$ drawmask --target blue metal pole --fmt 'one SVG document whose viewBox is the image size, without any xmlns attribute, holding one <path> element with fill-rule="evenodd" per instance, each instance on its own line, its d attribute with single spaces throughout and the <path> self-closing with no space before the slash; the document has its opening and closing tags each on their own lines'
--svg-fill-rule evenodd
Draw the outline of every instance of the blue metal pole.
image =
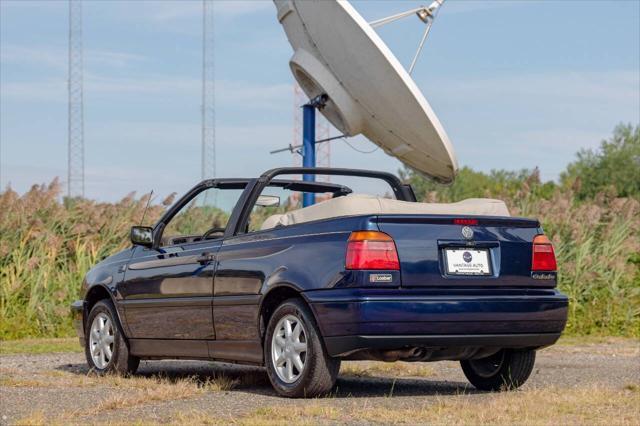
<svg viewBox="0 0 640 426">
<path fill-rule="evenodd" d="M 308 104 L 303 106 L 303 167 L 316 167 L 315 150 L 315 141 L 316 137 L 315 132 L 315 118 L 316 110 L 315 106 Z M 303 193 L 303 208 L 315 204 L 315 193 Z M 306 174 L 302 176 L 304 181 L 315 181 L 315 175 L 311 174 Z"/>
</svg>

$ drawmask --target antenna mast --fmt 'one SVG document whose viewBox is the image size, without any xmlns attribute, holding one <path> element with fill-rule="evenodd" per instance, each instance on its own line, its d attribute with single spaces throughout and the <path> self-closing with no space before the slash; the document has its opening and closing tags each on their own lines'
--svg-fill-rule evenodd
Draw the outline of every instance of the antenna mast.
<svg viewBox="0 0 640 426">
<path fill-rule="evenodd" d="M 203 22 L 202 81 L 202 141 L 201 164 L 201 179 L 213 178 L 216 176 L 215 115 L 215 79 L 214 56 L 214 12 L 213 8 L 214 4 L 214 0 L 203 0 Z"/>
<path fill-rule="evenodd" d="M 289 148 L 283 149 L 283 151 L 289 150 L 293 155 L 293 166 L 298 167 L 302 166 L 302 150 L 301 152 L 302 145 L 299 145 L 303 126 L 303 116 L 302 105 L 308 102 L 308 98 L 304 93 L 297 82 L 293 82 L 293 141 Z M 330 167 L 331 163 L 331 149 L 330 144 L 318 143 L 316 146 L 316 167 Z M 321 115 L 316 118 L 316 142 L 321 141 L 325 141 L 330 138 L 330 125 L 327 119 Z M 320 181 L 329 181 L 330 176 L 315 176 Z"/>
<path fill-rule="evenodd" d="M 80 0 L 69 0 L 69 42 L 68 73 L 68 178 L 67 183 L 68 187 L 67 196 L 72 197 L 84 197 L 85 192 L 84 181 L 84 135 L 83 112 L 83 58 L 82 35 L 82 4 Z"/>
</svg>

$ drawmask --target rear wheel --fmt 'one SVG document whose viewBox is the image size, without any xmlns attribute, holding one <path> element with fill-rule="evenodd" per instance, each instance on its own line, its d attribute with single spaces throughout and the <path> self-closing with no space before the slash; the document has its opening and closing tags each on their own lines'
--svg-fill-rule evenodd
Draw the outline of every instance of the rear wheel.
<svg viewBox="0 0 640 426">
<path fill-rule="evenodd" d="M 330 391 L 335 383 L 340 366 L 340 360 L 328 356 L 322 344 L 320 335 L 312 314 L 303 302 L 298 299 L 289 299 L 281 304 L 275 311 L 271 317 L 268 324 L 264 343 L 265 361 L 269 378 L 275 390 L 281 395 L 289 397 L 311 397 L 324 394 Z"/>
<path fill-rule="evenodd" d="M 517 388 L 524 384 L 530 375 L 534 367 L 536 352 L 533 350 L 508 350 L 504 349 L 489 357 L 472 360 L 464 360 L 460 362 L 464 373 L 467 378 L 477 389 L 493 391 L 504 390 L 512 390 Z"/>
<path fill-rule="evenodd" d="M 95 304 L 91 310 L 87 322 L 87 327 L 85 331 L 85 353 L 88 364 L 96 373 L 101 374 L 112 372 L 119 374 L 126 375 L 135 373 L 139 365 L 140 359 L 130 355 L 128 346 L 120 327 L 115 309 L 110 300 L 104 299 Z"/>
</svg>

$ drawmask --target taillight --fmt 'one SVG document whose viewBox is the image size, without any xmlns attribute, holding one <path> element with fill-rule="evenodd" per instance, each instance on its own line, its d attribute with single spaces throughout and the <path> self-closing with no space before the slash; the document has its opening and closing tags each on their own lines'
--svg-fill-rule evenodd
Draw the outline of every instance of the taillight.
<svg viewBox="0 0 640 426">
<path fill-rule="evenodd" d="M 532 271 L 547 271 L 551 272 L 557 270 L 557 265 L 553 245 L 546 235 L 538 235 L 534 237 L 533 244 L 532 267 Z"/>
<path fill-rule="evenodd" d="M 478 225 L 478 220 L 476 219 L 461 218 L 457 218 L 453 220 L 453 223 L 457 225 Z"/>
<path fill-rule="evenodd" d="M 388 235 L 384 233 L 376 231 L 357 231 L 351 233 L 348 242 L 346 256 L 346 269 L 357 270 L 399 270 L 400 268 L 397 252 L 393 239 Z"/>
</svg>

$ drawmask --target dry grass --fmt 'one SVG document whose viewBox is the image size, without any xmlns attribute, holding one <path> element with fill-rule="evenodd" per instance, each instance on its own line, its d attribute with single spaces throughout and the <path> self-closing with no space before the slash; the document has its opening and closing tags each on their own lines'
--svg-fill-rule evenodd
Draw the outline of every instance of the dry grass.
<svg viewBox="0 0 640 426">
<path fill-rule="evenodd" d="M 56 180 L 49 185 L 34 185 L 31 190 L 21 196 L 9 189 L 0 192 L 0 294 L 0 337 L 5 338 L 73 336 L 73 331 L 69 315 L 69 304 L 78 297 L 82 280 L 87 270 L 100 260 L 126 246 L 129 226 L 141 220 L 148 196 L 136 198 L 133 193 L 116 203 L 98 203 L 88 200 L 67 200 L 59 202 L 61 190 L 60 183 Z M 148 221 L 154 221 L 164 209 L 162 205 L 152 205 L 147 214 Z M 167 198 L 165 206 L 173 200 Z"/>
<path fill-rule="evenodd" d="M 0 377 L 0 387 L 49 387 L 47 383 L 39 380 L 29 379 L 24 379 L 13 377 Z"/>
<path fill-rule="evenodd" d="M 640 387 L 627 385 L 622 390 L 598 386 L 575 388 L 548 387 L 493 394 L 488 396 L 460 394 L 452 397 L 435 396 L 431 401 L 416 405 L 401 398 L 389 399 L 385 402 L 353 399 L 347 400 L 321 399 L 306 401 L 284 401 L 282 405 L 260 408 L 247 415 L 235 418 L 214 416 L 204 411 L 177 412 L 163 422 L 178 425 L 190 424 L 199 425 L 304 425 L 347 423 L 400 424 L 476 425 L 482 424 L 501 425 L 521 424 L 526 425 L 636 425 L 640 414 Z M 187 380 L 172 390 L 163 389 L 130 395 L 126 398 L 140 404 L 148 402 L 184 398 L 185 392 L 192 396 L 194 387 Z M 40 425 L 45 424 L 62 424 L 69 416 L 51 420 L 38 412 L 20 420 L 18 424 Z M 132 407 L 132 403 L 112 399 L 98 406 L 97 411 Z M 132 420 L 126 424 L 146 424 Z"/>
<path fill-rule="evenodd" d="M 81 352 L 82 349 L 77 338 L 38 338 L 36 339 L 4 340 L 0 340 L 0 355 L 21 354 L 37 354 L 44 353 L 67 352 Z"/>
<path fill-rule="evenodd" d="M 43 411 L 38 411 L 31 414 L 16 421 L 15 425 L 22 426 L 42 426 L 51 424 L 47 419 Z"/>
<path fill-rule="evenodd" d="M 600 355 L 640 358 L 640 339 L 632 338 L 608 337 L 593 337 L 589 338 L 571 337 L 572 338 L 561 339 L 557 345 L 553 346 L 553 352 L 558 354 L 575 353 L 593 353 L 594 349 L 597 348 L 597 353 Z"/>
<path fill-rule="evenodd" d="M 361 377 L 376 377 L 380 376 L 387 377 L 431 377 L 434 373 L 434 369 L 430 366 L 423 363 L 395 362 L 380 362 L 359 361 L 355 362 L 346 362 L 342 364 L 340 371 L 341 375 Z"/>
<path fill-rule="evenodd" d="M 519 424 L 535 425 L 586 424 L 633 425 L 640 415 L 640 385 L 628 382 L 614 388 L 593 385 L 567 388 L 557 387 L 526 388 L 520 391 L 490 394 L 462 394 L 450 396 L 435 396 L 417 403 L 406 397 L 371 398 L 330 398 L 292 401 L 284 400 L 276 405 L 260 408 L 240 418 L 213 416 L 205 411 L 178 412 L 163 420 L 171 424 L 192 424 L 211 425 L 228 424 L 251 425 L 328 424 L 357 422 L 383 424 L 461 424 L 465 425 L 488 424 L 504 425 Z M 94 406 L 93 412 L 128 409 L 142 405 L 196 397 L 206 393 L 230 390 L 239 384 L 238 380 L 222 375 L 205 380 L 191 377 L 177 379 L 159 376 L 147 377 L 134 377 L 79 375 L 62 371 L 45 371 L 27 377 L 24 372 L 6 368 L 1 370 L 1 386 L 40 387 L 107 387 L 117 393 Z M 430 373 L 416 371 L 412 363 L 353 363 L 344 363 L 351 374 L 374 375 L 415 376 Z M 75 411 L 66 411 L 54 417 L 47 417 L 41 412 L 36 412 L 20 420 L 18 424 L 40 425 L 45 424 L 66 424 L 82 414 Z"/>
<path fill-rule="evenodd" d="M 93 375 L 86 376 L 57 371 L 47 371 L 34 375 L 36 378 L 30 378 L 11 376 L 0 377 L 0 386 L 15 387 L 59 388 L 80 387 L 107 387 L 120 392 L 102 401 L 92 408 L 92 414 L 112 410 L 120 410 L 157 402 L 185 399 L 211 392 L 227 391 L 237 386 L 237 381 L 224 376 L 215 377 L 202 381 L 195 377 L 173 379 L 160 376 L 144 377 L 123 377 L 115 375 L 109 375 L 100 377 Z M 54 417 L 47 417 L 44 412 L 38 411 L 15 422 L 21 425 L 67 424 L 86 414 L 75 410 L 68 410 Z M 3 374 L 15 374 L 15 371 L 4 370 Z M 131 425 L 131 421 L 121 423 Z"/>
<path fill-rule="evenodd" d="M 13 387 L 67 388 L 72 387 L 107 387 L 113 389 L 134 390 L 143 392 L 157 388 L 169 388 L 173 387 L 182 388 L 188 384 L 203 391 L 214 392 L 230 390 L 237 386 L 239 380 L 222 375 L 200 380 L 195 377 L 173 379 L 161 376 L 136 376 L 124 377 L 117 375 L 98 376 L 92 373 L 85 375 L 55 370 L 45 370 L 25 376 L 25 372 L 14 369 L 0 369 L 0 386 Z"/>
<path fill-rule="evenodd" d="M 155 383 L 149 383 L 144 387 L 136 387 L 135 392 L 129 392 L 111 397 L 103 401 L 95 407 L 95 412 L 118 409 L 127 408 L 158 401 L 164 401 L 188 398 L 205 392 L 204 387 L 200 386 L 194 378 L 187 378 L 174 381 L 156 380 Z"/>
<path fill-rule="evenodd" d="M 484 424 L 505 425 L 521 424 L 534 425 L 602 424 L 615 425 L 636 425 L 640 414 L 640 394 L 637 388 L 621 390 L 592 386 L 580 388 L 537 388 L 520 391 L 495 394 L 490 399 L 464 395 L 449 397 L 435 397 L 432 402 L 408 408 L 397 408 L 368 401 L 360 402 L 356 401 L 341 407 L 326 401 L 314 401 L 307 405 L 289 406 L 285 409 L 279 406 L 261 408 L 246 416 L 237 419 L 233 423 L 244 425 L 268 425 L 342 423 L 358 422 L 384 424 L 411 424 L 472 425 Z M 178 424 L 218 424 L 230 422 L 211 418 L 202 412 L 193 412 L 176 418 Z"/>
</svg>

